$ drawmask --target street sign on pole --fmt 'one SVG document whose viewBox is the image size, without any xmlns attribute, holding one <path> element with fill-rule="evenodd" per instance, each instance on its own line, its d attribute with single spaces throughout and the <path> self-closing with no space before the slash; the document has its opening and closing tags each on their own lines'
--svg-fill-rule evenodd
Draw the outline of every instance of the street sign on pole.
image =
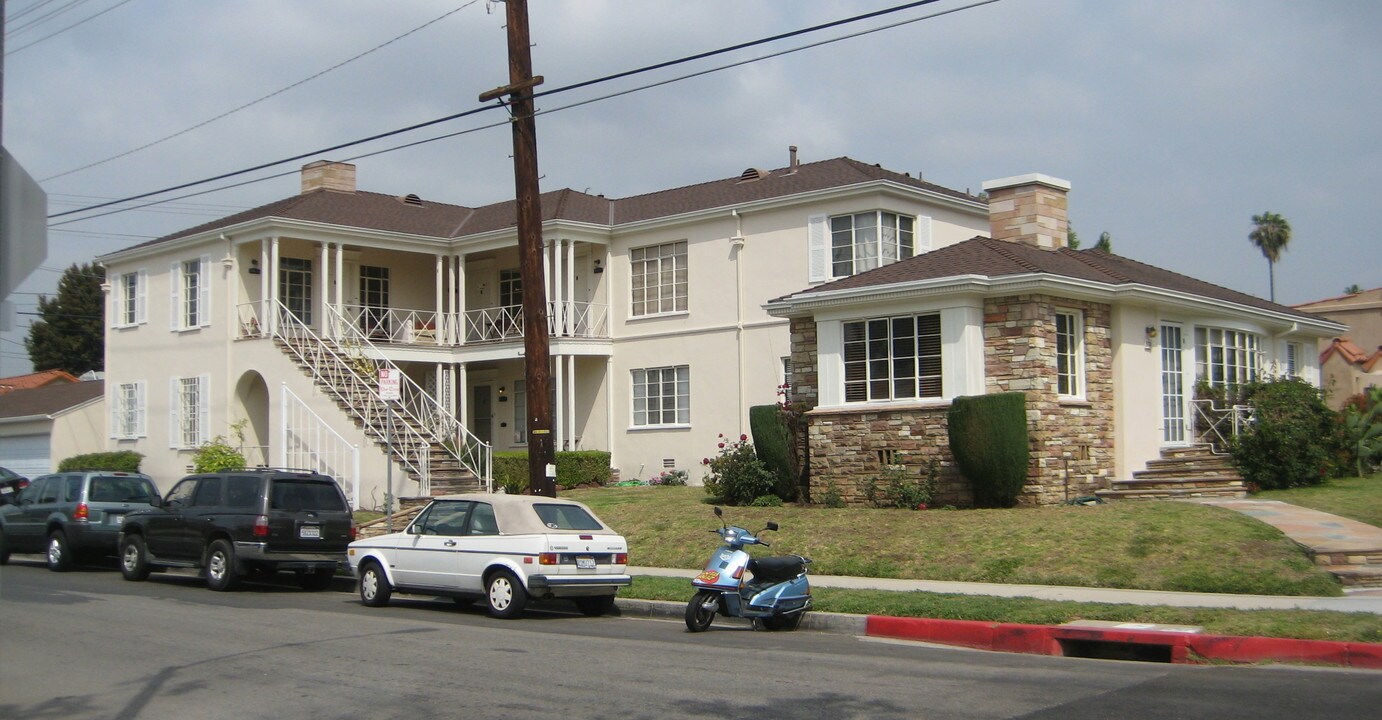
<svg viewBox="0 0 1382 720">
<path fill-rule="evenodd" d="M 393 402 L 401 400 L 401 371 L 394 368 L 380 368 L 378 372 L 379 392 L 382 399 L 387 402 Z"/>
</svg>

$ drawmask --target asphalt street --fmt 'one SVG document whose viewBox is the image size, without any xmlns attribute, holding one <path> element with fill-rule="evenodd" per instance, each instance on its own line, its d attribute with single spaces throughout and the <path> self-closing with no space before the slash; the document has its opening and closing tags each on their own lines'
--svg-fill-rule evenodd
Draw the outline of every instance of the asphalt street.
<svg viewBox="0 0 1382 720">
<path fill-rule="evenodd" d="M 0 575 L 0 718 L 394 718 L 612 718 L 735 717 L 888 718 L 1373 718 L 1382 702 L 1382 685 L 1376 672 L 1290 667 L 1188 666 L 988 653 L 814 632 L 767 633 L 720 621 L 707 633 L 690 634 L 679 621 L 579 616 L 560 603 L 543 606 L 518 620 L 494 621 L 479 608 L 431 598 L 404 598 L 383 609 L 365 608 L 347 591 L 300 592 L 288 576 L 231 593 L 211 593 L 199 579 L 182 574 L 155 575 L 146 583 L 124 582 L 112 564 L 56 575 L 26 556 L 17 556 Z"/>
</svg>

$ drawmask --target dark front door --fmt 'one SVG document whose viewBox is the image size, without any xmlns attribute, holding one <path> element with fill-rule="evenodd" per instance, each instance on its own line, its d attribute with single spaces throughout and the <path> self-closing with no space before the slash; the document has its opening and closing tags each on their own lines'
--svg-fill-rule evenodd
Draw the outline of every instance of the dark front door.
<svg viewBox="0 0 1382 720">
<path fill-rule="evenodd" d="M 388 267 L 360 266 L 359 292 L 362 311 L 360 322 L 360 330 L 367 336 L 373 338 L 389 338 L 391 331 L 389 313 L 390 302 L 389 271 Z"/>
</svg>

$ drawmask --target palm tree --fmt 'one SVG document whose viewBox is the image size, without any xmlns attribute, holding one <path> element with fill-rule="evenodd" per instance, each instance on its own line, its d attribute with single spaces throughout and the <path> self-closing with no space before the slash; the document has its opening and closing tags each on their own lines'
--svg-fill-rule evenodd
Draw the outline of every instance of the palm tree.
<svg viewBox="0 0 1382 720">
<path fill-rule="evenodd" d="M 1289 243 L 1291 238 L 1291 228 L 1289 222 L 1279 214 L 1268 212 L 1258 215 L 1252 217 L 1254 228 L 1248 238 L 1262 253 L 1269 263 L 1269 299 L 1274 302 L 1274 263 L 1279 260 L 1281 254 Z"/>
</svg>

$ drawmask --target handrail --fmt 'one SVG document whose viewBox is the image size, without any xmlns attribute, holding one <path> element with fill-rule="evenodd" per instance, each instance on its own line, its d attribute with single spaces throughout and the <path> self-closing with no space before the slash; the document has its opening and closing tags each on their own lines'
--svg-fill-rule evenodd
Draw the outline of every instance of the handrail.
<svg viewBox="0 0 1382 720">
<path fill-rule="evenodd" d="M 297 395 L 290 390 L 286 384 L 281 384 L 282 440 L 276 462 L 279 467 L 310 468 L 320 473 L 349 482 L 350 487 L 349 498 L 353 510 L 361 509 L 359 448 L 333 429 Z M 309 422 L 297 422 L 301 419 Z"/>
<path fill-rule="evenodd" d="M 570 301 L 548 301 L 548 324 L 550 337 L 607 338 L 608 305 Z M 484 342 L 495 342 L 522 339 L 524 334 L 524 314 L 521 304 L 470 310 L 464 313 L 465 341 L 469 343 Z"/>
<path fill-rule="evenodd" d="M 1253 422 L 1254 409 L 1251 405 L 1237 404 L 1227 407 L 1217 407 L 1212 399 L 1197 399 L 1190 402 L 1195 411 L 1195 434 L 1197 439 L 1209 445 L 1214 452 L 1221 453 L 1228 452 L 1234 438 Z"/>
<path fill-rule="evenodd" d="M 348 322 L 334 307 L 327 305 L 329 318 L 340 334 L 342 347 L 358 351 L 358 357 L 373 365 L 375 370 L 384 367 L 395 370 L 400 378 L 400 398 L 397 404 L 397 411 L 427 433 L 429 442 L 441 447 L 463 467 L 476 475 L 488 491 L 492 491 L 492 446 L 476 436 L 457 420 L 454 415 L 401 370 L 355 325 Z M 430 476 L 427 476 L 423 494 L 430 494 Z"/>
<path fill-rule="evenodd" d="M 404 468 L 418 475 L 424 496 L 430 493 L 430 440 L 407 422 L 399 422 L 394 412 L 378 393 L 374 378 L 372 361 L 365 359 L 358 365 L 338 353 L 318 336 L 279 301 L 275 301 L 279 320 L 273 326 L 273 336 L 284 341 L 286 346 L 308 369 L 320 386 L 328 388 L 333 395 L 348 408 L 361 423 L 367 434 L 378 439 L 388 438 Z M 328 377 L 322 372 L 325 367 L 336 368 L 340 377 Z"/>
</svg>

